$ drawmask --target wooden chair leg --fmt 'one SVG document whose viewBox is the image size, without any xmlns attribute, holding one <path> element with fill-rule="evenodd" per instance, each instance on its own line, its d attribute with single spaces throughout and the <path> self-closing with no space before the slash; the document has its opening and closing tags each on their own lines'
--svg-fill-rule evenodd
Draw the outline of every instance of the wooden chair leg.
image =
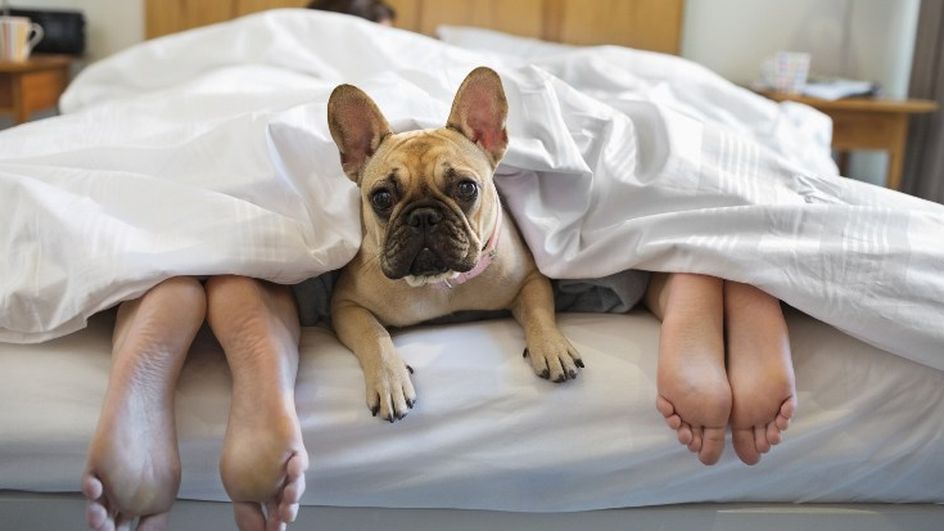
<svg viewBox="0 0 944 531">
<path fill-rule="evenodd" d="M 895 119 L 892 125 L 893 145 L 889 151 L 889 158 L 886 177 L 885 187 L 895 190 L 900 190 L 906 148 L 908 128 L 908 116 L 904 114 L 899 114 Z"/>
</svg>

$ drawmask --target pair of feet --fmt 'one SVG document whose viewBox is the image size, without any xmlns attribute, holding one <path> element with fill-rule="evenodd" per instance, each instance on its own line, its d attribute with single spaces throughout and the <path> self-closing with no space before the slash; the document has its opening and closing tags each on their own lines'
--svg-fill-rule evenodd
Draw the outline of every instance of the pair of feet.
<svg viewBox="0 0 944 531">
<path fill-rule="evenodd" d="M 123 390 L 110 393 L 109 404 L 121 402 L 117 408 L 107 408 L 101 419 L 89 451 L 87 468 L 82 480 L 82 491 L 89 501 L 86 516 L 88 525 L 93 529 L 105 531 L 131 529 L 136 518 L 138 531 L 167 530 L 169 510 L 176 497 L 180 481 L 180 467 L 172 408 L 165 399 L 161 406 L 139 399 L 149 393 L 147 380 L 133 382 Z M 255 406 L 248 415 L 230 414 L 220 467 L 223 483 L 233 500 L 236 520 L 240 530 L 269 531 L 282 529 L 296 518 L 305 483 L 304 471 L 308 468 L 308 458 L 301 441 L 292 404 L 273 405 Z M 256 396 L 245 388 L 233 387 L 233 403 Z"/>
<path fill-rule="evenodd" d="M 89 451 L 87 468 L 82 481 L 82 491 L 89 501 L 86 517 L 90 528 L 103 531 L 130 529 L 136 516 L 140 518 L 136 528 L 140 531 L 167 530 L 169 510 L 176 497 L 180 481 L 181 468 L 177 445 L 172 399 L 173 389 L 166 389 L 158 362 L 141 365 L 135 376 L 120 382 L 113 378 L 106 396 L 105 406 Z M 236 520 L 240 530 L 269 531 L 282 529 L 296 518 L 301 496 L 305 488 L 305 472 L 308 463 L 291 397 L 261 400 L 251 378 L 234 378 L 231 408 L 220 465 L 221 478 L 233 501 Z"/>
<path fill-rule="evenodd" d="M 722 312 L 717 307 L 719 301 L 694 300 L 682 311 L 667 311 L 663 321 L 657 383 L 658 388 L 657 407 L 669 427 L 677 432 L 678 440 L 707 465 L 716 464 L 723 452 L 727 427 L 731 427 L 733 447 L 740 460 L 749 465 L 757 464 L 763 455 L 780 442 L 795 412 L 797 403 L 792 363 L 785 324 L 778 301 L 750 286 L 726 282 L 723 289 Z"/>
<path fill-rule="evenodd" d="M 175 385 L 194 336 L 204 320 L 207 300 L 201 285 L 191 279 L 169 279 L 138 300 L 122 304 L 116 325 L 111 372 L 101 415 L 88 452 L 87 466 L 82 478 L 82 491 L 89 501 L 85 519 L 92 529 L 107 531 L 119 530 L 166 531 L 170 509 L 177 496 L 181 474 L 174 415 Z M 290 362 L 273 365 L 271 357 L 252 356 L 252 349 L 229 348 L 234 336 L 219 327 L 214 329 L 226 349 L 233 381 L 229 418 L 219 467 L 223 483 L 234 504 L 236 524 L 243 531 L 278 531 L 295 520 L 304 488 L 308 457 L 304 447 L 294 402 L 294 368 Z M 231 291 L 257 289 L 251 284 L 224 287 Z M 250 330 L 254 323 L 232 320 Z M 279 370 L 268 371 L 261 363 Z M 270 371 L 277 377 L 265 377 Z"/>
</svg>

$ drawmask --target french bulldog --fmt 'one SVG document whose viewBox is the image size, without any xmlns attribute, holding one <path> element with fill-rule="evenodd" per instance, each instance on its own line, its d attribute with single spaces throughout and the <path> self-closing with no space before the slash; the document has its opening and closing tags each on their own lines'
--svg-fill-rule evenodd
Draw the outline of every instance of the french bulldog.
<svg viewBox="0 0 944 531">
<path fill-rule="evenodd" d="M 401 419 L 413 408 L 417 397 L 410 376 L 413 372 L 399 356 L 386 328 L 408 326 L 464 310 L 510 310 L 523 329 L 526 341 L 525 356 L 538 376 L 558 382 L 576 378 L 584 364 L 574 347 L 556 327 L 552 288 L 548 279 L 539 272 L 512 219 L 505 214 L 492 176 L 507 148 L 506 116 L 508 107 L 501 80 L 493 70 L 481 66 L 470 73 L 459 87 L 444 128 L 394 133 L 378 107 L 363 91 L 351 85 L 340 85 L 331 93 L 327 110 L 330 133 L 339 150 L 344 173 L 358 185 L 361 194 L 363 239 L 358 254 L 341 272 L 331 298 L 332 323 L 339 340 L 355 353 L 364 372 L 368 407 L 373 414 L 391 422 Z"/>
</svg>

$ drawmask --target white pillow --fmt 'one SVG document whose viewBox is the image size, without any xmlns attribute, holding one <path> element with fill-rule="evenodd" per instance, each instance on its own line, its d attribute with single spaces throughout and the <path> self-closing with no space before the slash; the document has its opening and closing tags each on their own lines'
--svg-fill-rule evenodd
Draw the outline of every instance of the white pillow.
<svg viewBox="0 0 944 531">
<path fill-rule="evenodd" d="M 436 33 L 440 40 L 449 44 L 466 49 L 478 51 L 495 53 L 512 56 L 524 59 L 533 59 L 551 56 L 581 48 L 576 46 L 549 42 L 531 38 L 517 36 L 497 31 L 474 27 L 453 26 L 443 25 L 436 28 Z"/>
</svg>

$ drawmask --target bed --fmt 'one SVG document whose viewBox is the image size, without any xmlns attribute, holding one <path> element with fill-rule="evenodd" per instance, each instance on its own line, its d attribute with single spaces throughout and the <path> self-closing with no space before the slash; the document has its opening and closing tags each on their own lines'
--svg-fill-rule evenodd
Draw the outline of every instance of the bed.
<svg viewBox="0 0 944 531">
<path fill-rule="evenodd" d="M 882 505 L 889 503 L 934 504 L 944 498 L 941 423 L 926 420 L 944 417 L 944 375 L 868 346 L 798 312 L 788 312 L 802 413 L 784 443 L 753 469 L 742 465 L 729 449 L 718 466 L 706 468 L 679 446 L 653 407 L 658 324 L 646 311 L 623 315 L 574 314 L 561 316 L 562 329 L 587 358 L 587 373 L 563 390 L 535 379 L 518 355 L 524 338 L 513 322 L 500 320 L 445 327 L 419 327 L 396 334 L 396 342 L 407 362 L 416 368 L 422 401 L 406 421 L 390 426 L 364 413 L 357 361 L 323 327 L 304 330 L 297 394 L 300 417 L 313 464 L 305 503 L 334 508 L 337 527 L 326 526 L 320 512 L 303 508 L 298 525 L 300 529 L 370 529 L 380 520 L 393 529 L 568 528 L 615 529 L 659 527 L 676 528 L 695 518 L 714 523 L 716 529 L 747 528 L 827 527 L 839 518 L 847 528 L 933 529 L 939 524 L 941 512 L 936 505 Z M 106 384 L 112 312 L 96 316 L 86 330 L 43 344 L 41 349 L 0 344 L 0 443 L 3 486 L 21 494 L 4 493 L 4 529 L 80 529 L 80 498 L 34 494 L 75 491 Z M 227 415 L 229 379 L 222 353 L 207 333 L 201 332 L 184 372 L 177 396 L 178 425 L 184 471 L 180 497 L 187 500 L 225 501 L 216 466 Z M 197 507 L 173 512 L 173 529 L 227 529 L 231 518 L 226 504 L 213 504 L 206 514 Z M 573 512 L 579 510 L 678 505 L 678 510 L 650 512 L 637 521 L 636 510 Z M 53 515 L 39 499 L 72 511 Z M 210 527 L 190 521 L 193 510 Z"/>
<path fill-rule="evenodd" d="M 834 307 L 813 306 L 800 294 L 791 302 L 822 320 L 795 310 L 787 311 L 801 410 L 785 441 L 756 467 L 744 467 L 729 449 L 716 467 L 703 467 L 676 442 L 654 407 L 658 322 L 644 310 L 625 315 L 561 315 L 561 326 L 582 352 L 589 368 L 579 380 L 560 388 L 536 379 L 519 357 L 524 338 L 511 320 L 400 330 L 394 338 L 405 359 L 416 369 L 421 402 L 407 420 L 389 427 L 364 413 L 358 363 L 324 327 L 304 330 L 297 392 L 300 417 L 312 464 L 298 528 L 341 529 L 574 529 L 711 527 L 716 529 L 863 528 L 938 529 L 944 510 L 944 372 L 939 368 L 944 345 L 932 327 L 942 319 L 940 303 L 925 302 L 933 310 L 920 317 L 918 300 L 910 304 L 906 326 L 892 327 L 894 311 L 865 313 L 840 304 L 853 295 L 833 290 Z M 91 314 L 66 314 L 38 345 L 0 343 L 0 529 L 80 529 L 82 500 L 75 492 L 106 383 L 113 311 L 97 311 L 114 303 L 95 291 L 83 302 Z M 538 62 L 561 79 L 588 74 L 548 58 L 553 47 L 607 42 L 672 53 L 678 52 L 682 1 L 580 2 L 563 0 L 463 3 L 416 0 L 394 2 L 406 27 L 429 34 L 442 24 L 487 26 L 502 33 L 452 27 L 441 30 L 442 38 L 456 45 L 450 59 L 472 52 L 499 55 L 513 47 L 524 63 Z M 179 503 L 172 512 L 172 529 L 211 529 L 232 527 L 216 465 L 228 406 L 228 376 L 219 348 L 204 330 L 193 347 L 178 390 L 177 407 L 184 474 Z M 167 85 L 184 70 L 206 70 L 198 57 L 169 71 L 149 70 L 151 78 L 115 79 L 120 69 L 97 68 L 63 102 L 68 112 L 56 129 L 38 127 L 5 136 L 7 148 L 0 147 L 0 172 L 11 172 L 39 161 L 62 172 L 79 155 L 49 153 L 44 142 L 79 127 L 167 99 L 168 91 L 135 101 L 130 91 Z M 812 110 L 785 105 L 753 126 L 691 106 L 689 115 L 781 147 L 785 152 L 804 151 L 808 172 L 836 173 L 828 158 L 828 125 Z M 157 36 L 221 21 L 261 8 L 291 6 L 291 2 L 200 1 L 171 3 L 148 1 L 148 35 Z M 776 291 L 784 285 L 747 265 L 714 259 L 712 265 Z M 932 206 L 884 194 L 922 216 L 911 221 L 911 236 L 926 223 L 933 241 L 939 212 Z M 111 66 L 155 59 L 174 46 L 188 47 L 193 41 L 176 40 L 156 52 L 146 48 L 113 60 Z M 116 297 L 134 296 L 158 276 L 115 280 Z M 299 93 L 276 122 L 290 128 L 311 118 L 291 109 L 312 95 Z M 244 22 L 268 28 L 297 14 L 278 13 Z M 542 245 L 532 246 L 548 268 L 568 272 Z M 679 94 L 652 90 L 676 108 L 686 105 Z M 591 252 L 565 261 L 570 265 L 600 263 Z M 302 82 L 294 77 L 274 78 L 250 87 L 264 94 L 265 83 Z M 86 152 L 82 163 L 102 165 L 112 159 Z M 640 246 L 640 255 L 657 266 L 661 255 Z M 253 59 L 264 67 L 285 59 L 261 54 Z M 589 49 L 588 62 L 619 49 Z M 738 95 L 753 106 L 743 113 L 773 108 Z M 513 164 L 535 164 L 522 149 Z M 864 275 L 849 290 L 871 290 Z M 611 105 L 632 113 L 632 103 L 615 99 Z M 768 239 L 762 248 L 772 257 L 779 247 Z M 223 121 L 210 107 L 200 119 Z M 566 44 L 520 40 L 509 33 Z M 201 78 L 191 88 L 204 91 L 211 82 Z M 271 145 L 280 129 L 266 123 Z M 723 101 L 732 94 L 722 87 L 713 95 Z M 226 36 L 227 25 L 205 30 Z M 918 285 L 933 294 L 939 282 Z M 320 189 L 350 200 L 349 192 Z M 148 145 L 130 153 L 147 158 Z M 868 200 L 880 192 L 855 190 Z M 355 24 L 346 32 L 374 31 Z M 225 59 L 217 74 L 228 80 Z M 507 192 L 519 181 L 507 175 Z M 736 241 L 721 247 L 737 254 Z M 526 215 L 529 204 L 512 205 Z M 188 259 L 175 253 L 166 263 Z M 822 286 L 807 286 L 812 298 Z M 189 257 L 192 247 L 175 249 Z M 819 180 L 809 194 L 824 189 Z M 937 258 L 931 250 L 917 258 Z M 192 40 L 209 34 L 191 32 Z"/>
</svg>

